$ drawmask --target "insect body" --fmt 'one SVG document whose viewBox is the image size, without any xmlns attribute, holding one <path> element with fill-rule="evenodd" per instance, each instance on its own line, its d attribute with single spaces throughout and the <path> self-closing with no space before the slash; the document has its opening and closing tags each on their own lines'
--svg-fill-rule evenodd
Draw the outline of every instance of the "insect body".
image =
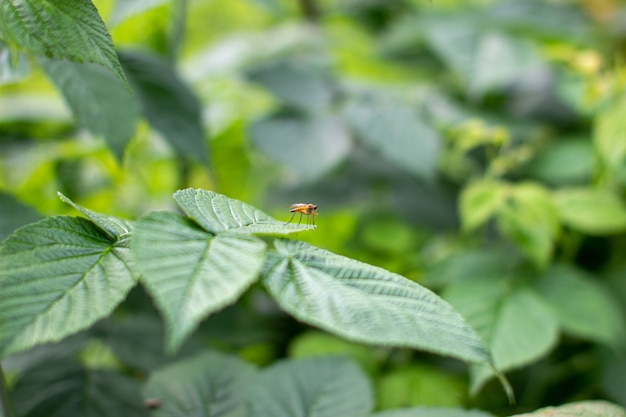
<svg viewBox="0 0 626 417">
<path fill-rule="evenodd" d="M 298 226 L 301 222 L 303 215 L 310 216 L 307 224 L 311 224 L 315 228 L 315 223 L 314 219 L 318 214 L 317 209 L 317 205 L 313 204 L 301 203 L 297 203 L 290 206 L 291 210 L 289 211 L 293 213 L 291 219 L 285 224 L 290 224 L 294 217 L 298 212 L 300 215 Z"/>
</svg>

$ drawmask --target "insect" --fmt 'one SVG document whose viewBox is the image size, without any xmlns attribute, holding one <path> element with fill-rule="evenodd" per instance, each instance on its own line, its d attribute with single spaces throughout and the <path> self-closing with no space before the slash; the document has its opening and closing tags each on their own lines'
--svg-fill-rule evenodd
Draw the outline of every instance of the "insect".
<svg viewBox="0 0 626 417">
<path fill-rule="evenodd" d="M 314 227 L 315 227 L 315 218 L 318 214 L 317 209 L 317 205 L 313 204 L 301 203 L 298 203 L 288 206 L 292 209 L 289 211 L 293 213 L 291 218 L 286 224 L 291 223 L 295 215 L 298 213 L 300 214 L 298 225 L 300 224 L 302 219 L 302 215 L 311 216 L 306 222 Z"/>
</svg>

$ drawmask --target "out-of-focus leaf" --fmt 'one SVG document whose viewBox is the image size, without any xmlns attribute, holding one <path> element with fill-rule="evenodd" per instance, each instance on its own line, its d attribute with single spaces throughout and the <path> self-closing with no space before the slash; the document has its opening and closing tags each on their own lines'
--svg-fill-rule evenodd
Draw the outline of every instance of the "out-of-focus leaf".
<svg viewBox="0 0 626 417">
<path fill-rule="evenodd" d="M 157 56 L 144 53 L 132 52 L 121 52 L 119 57 L 133 92 L 140 100 L 144 116 L 156 130 L 160 132 L 176 151 L 182 155 L 197 159 L 207 165 L 209 160 L 206 136 L 201 118 L 201 104 L 191 89 L 181 78 L 169 62 Z"/>
<path fill-rule="evenodd" d="M 276 240 L 274 244 L 276 251 L 268 252 L 268 258 L 263 275 L 263 282 L 280 306 L 298 319 L 351 340 L 380 345 L 412 347 L 458 358 L 465 361 L 490 364 L 490 356 L 479 337 L 454 309 L 429 290 L 401 276 L 376 267 L 331 253 L 299 241 Z"/>
<path fill-rule="evenodd" d="M 564 405 L 557 407 L 548 407 L 540 409 L 530 413 L 520 414 L 510 417 L 598 417 L 626 417 L 626 412 L 623 408 L 605 401 L 582 401 Z"/>
<path fill-rule="evenodd" d="M 132 17 L 143 13 L 167 3 L 171 3 L 171 0 L 119 0 L 115 2 L 115 7 L 111 15 L 110 20 L 110 25 L 117 25 Z"/>
<path fill-rule="evenodd" d="M 96 63 L 109 69 L 120 81 L 125 82 L 125 77 L 119 62 L 109 33 L 96 8 L 90 0 L 76 0 L 72 2 L 43 0 L 3 0 L 0 9 L 0 38 L 9 43 L 36 54 L 59 60 L 68 60 L 80 63 L 85 62 Z"/>
<path fill-rule="evenodd" d="M 205 317 L 232 303 L 256 280 L 263 264 L 265 247 L 264 241 L 252 236 L 225 232 L 215 235 L 201 229 L 190 221 L 175 213 L 161 212 L 152 212 L 140 218 L 133 233 L 132 247 L 138 267 L 142 273 L 142 280 L 165 319 L 167 334 L 167 348 L 170 352 L 178 350 L 184 341 Z"/>
<path fill-rule="evenodd" d="M 543 356 L 557 343 L 559 323 L 555 314 L 540 296 L 529 289 L 519 288 L 512 291 L 508 286 L 508 280 L 497 277 L 489 277 L 450 285 L 443 294 L 445 299 L 457 309 L 487 342 L 492 352 L 497 369 L 504 371 L 523 366 Z M 472 369 L 472 391 L 477 391 L 493 375 L 487 367 L 475 365 Z"/>
<path fill-rule="evenodd" d="M 286 362 L 280 362 L 263 371 L 251 390 L 249 401 L 249 417 L 283 417 L 306 416 L 326 417 L 347 416 L 361 417 L 367 415 L 373 407 L 373 394 L 368 380 L 359 368 L 347 358 L 333 357 L 325 357 Z"/>
<path fill-rule="evenodd" d="M 441 144 L 437 133 L 424 121 L 420 118 L 415 110 L 404 104 L 389 97 L 374 95 L 353 100 L 348 104 L 343 113 L 348 123 L 360 138 L 392 163 L 419 177 L 426 179 L 432 179 L 436 172 Z"/>
<path fill-rule="evenodd" d="M 610 170 L 615 171 L 622 165 L 626 156 L 626 100 L 620 100 L 600 112 L 596 117 L 594 125 L 593 141 L 602 162 Z"/>
<path fill-rule="evenodd" d="M 626 408 L 626 392 L 623 388 L 626 384 L 626 357 L 622 356 L 623 357 L 613 357 L 607 360 L 603 366 L 602 370 L 601 379 L 602 387 L 608 398 Z"/>
<path fill-rule="evenodd" d="M 496 214 L 501 206 L 505 201 L 507 194 L 505 186 L 499 182 L 489 181 L 475 182 L 464 188 L 461 194 L 460 201 L 460 215 L 464 230 L 471 231 L 483 225 L 492 217 Z"/>
<path fill-rule="evenodd" d="M 325 175 L 336 166 L 347 156 L 351 149 L 351 141 L 345 129 L 339 121 L 334 117 L 318 115 L 279 115 L 258 120 L 251 125 L 249 132 L 253 144 L 261 152 L 285 167 L 291 184 L 299 184 L 312 182 Z"/>
<path fill-rule="evenodd" d="M 252 366 L 234 356 L 221 353 L 208 351 L 202 354 L 169 365 L 153 373 L 144 388 L 144 396 L 146 400 L 155 399 L 161 404 L 151 415 L 159 417 L 173 416 L 202 417 L 246 417 L 246 403 L 248 388 L 254 380 L 255 375 Z"/>
<path fill-rule="evenodd" d="M 493 417 L 493 415 L 483 411 L 475 410 L 468 410 L 457 408 L 429 407 L 416 407 L 412 408 L 408 408 L 386 411 L 373 414 L 371 417 Z"/>
<path fill-rule="evenodd" d="M 32 207 L 22 203 L 10 194 L 0 191 L 0 242 L 9 235 L 16 229 L 27 224 L 41 219 L 41 215 Z"/>
<path fill-rule="evenodd" d="M 555 311 L 564 329 L 576 335 L 616 346 L 626 334 L 626 329 L 622 313 L 615 299 L 611 297 L 607 290 L 585 273 L 568 265 L 556 265 L 543 273 L 537 282 L 536 286 L 537 290 Z"/>
<path fill-rule="evenodd" d="M 554 143 L 537 155 L 536 159 L 532 162 L 528 168 L 528 173 L 532 176 L 549 184 L 560 185 L 574 184 L 586 182 L 592 175 L 594 164 L 594 157 L 593 146 L 588 139 L 575 139 Z"/>
<path fill-rule="evenodd" d="M 139 115 L 139 106 L 124 84 L 110 72 L 98 65 L 89 63 L 81 64 L 64 61 L 56 61 L 40 58 L 40 63 L 48 75 L 61 91 L 78 122 L 81 126 L 95 134 L 102 135 L 117 158 L 121 160 L 125 146 L 134 134 Z"/>
<path fill-rule="evenodd" d="M 602 235 L 619 233 L 626 230 L 626 207 L 617 195 L 605 189 L 577 188 L 575 189 L 564 189 L 553 192 L 553 199 L 563 223 L 575 230 L 592 235 Z"/>
<path fill-rule="evenodd" d="M 255 233 L 262 234 L 278 234 L 282 235 L 300 231 L 312 229 L 310 225 L 286 224 L 271 217 L 255 207 L 238 200 L 230 198 L 212 191 L 189 188 L 175 192 L 174 198 L 182 210 L 192 219 L 209 232 L 216 233 L 227 231 L 234 233 L 251 234 Z"/>
<path fill-rule="evenodd" d="M 12 51 L 5 43 L 0 40 L 0 85 L 18 82 L 30 75 L 31 69 L 26 56 L 16 51 Z"/>
<path fill-rule="evenodd" d="M 132 229 L 132 225 L 129 221 L 112 216 L 104 215 L 93 211 L 77 204 L 72 201 L 60 192 L 57 194 L 62 201 L 70 205 L 83 214 L 97 226 L 101 228 L 110 238 L 115 240 L 120 238 L 129 234 Z"/>
<path fill-rule="evenodd" d="M 113 241 L 91 222 L 81 218 L 52 217 L 22 228 L 7 238 L 0 247 L 0 322 L 0 355 L 4 356 L 47 342 L 54 342 L 88 327 L 98 320 L 110 314 L 136 282 L 129 250 Z"/>
<path fill-rule="evenodd" d="M 86 369 L 77 363 L 69 361 L 63 361 L 57 362 L 51 361 L 20 376 L 12 391 L 15 407 L 19 417 L 36 417 L 53 415 L 60 417 L 74 417 L 78 416 L 101 417 L 121 416 L 136 417 L 148 417 L 148 409 L 143 405 L 139 384 L 130 378 L 119 373 L 108 371 Z"/>
<path fill-rule="evenodd" d="M 261 85 L 266 88 L 287 105 L 309 112 L 317 112 L 331 107 L 332 93 L 330 76 L 326 67 L 310 59 L 303 59 L 293 58 L 288 60 L 277 60 L 257 66 L 247 71 L 247 75 L 250 80 Z"/>
</svg>

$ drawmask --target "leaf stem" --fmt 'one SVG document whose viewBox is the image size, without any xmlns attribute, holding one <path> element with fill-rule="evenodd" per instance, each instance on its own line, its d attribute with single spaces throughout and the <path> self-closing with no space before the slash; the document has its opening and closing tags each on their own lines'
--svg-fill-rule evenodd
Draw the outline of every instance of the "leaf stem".
<svg viewBox="0 0 626 417">
<path fill-rule="evenodd" d="M 0 409 L 4 417 L 15 417 L 15 413 L 13 405 L 8 390 L 5 376 L 3 371 L 1 361 L 0 363 Z"/>
</svg>

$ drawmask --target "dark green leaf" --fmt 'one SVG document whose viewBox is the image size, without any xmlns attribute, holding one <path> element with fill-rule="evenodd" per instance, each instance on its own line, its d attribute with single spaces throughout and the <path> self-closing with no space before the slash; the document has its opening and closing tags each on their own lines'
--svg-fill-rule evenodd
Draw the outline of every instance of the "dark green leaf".
<svg viewBox="0 0 626 417">
<path fill-rule="evenodd" d="M 123 299 L 136 282 L 129 250 L 114 243 L 94 224 L 82 218 L 52 217 L 22 228 L 6 239 L 0 249 L 0 282 L 2 289 L 0 293 L 0 355 L 21 351 L 42 343 L 59 340 L 88 327 L 98 320 L 107 316 Z"/>
<path fill-rule="evenodd" d="M 237 357 L 215 352 L 207 352 L 192 358 L 186 359 L 165 367 L 152 374 L 145 387 L 144 394 L 146 400 L 157 399 L 161 404 L 151 415 L 159 417 L 174 416 L 199 417 L 246 417 L 246 399 L 249 386 L 254 379 L 255 374 L 252 367 Z"/>
<path fill-rule="evenodd" d="M 335 357 L 325 357 L 278 363 L 265 370 L 252 388 L 249 400 L 249 417 L 337 417 L 364 417 L 370 412 L 373 406 L 371 387 L 366 377 L 358 367 L 347 358 Z"/>
<path fill-rule="evenodd" d="M 538 154 L 535 160 L 529 165 L 529 174 L 534 177 L 550 184 L 559 185 L 571 185 L 588 181 L 592 177 L 595 161 L 595 157 L 592 143 L 586 139 L 574 139 L 552 144 Z"/>
<path fill-rule="evenodd" d="M 467 361 L 490 364 L 490 356 L 479 337 L 452 307 L 430 291 L 403 277 L 379 268 L 328 252 L 302 242 L 283 240 L 275 240 L 276 252 L 269 252 L 263 276 L 265 285 L 283 309 L 302 321 L 322 328 L 345 338 L 370 344 L 411 347 L 451 356 Z"/>
<path fill-rule="evenodd" d="M 33 208 L 18 201 L 15 197 L 10 194 L 0 191 L 0 242 L 9 235 L 16 229 L 24 225 L 41 219 L 41 215 Z"/>
<path fill-rule="evenodd" d="M 262 234 L 287 234 L 311 229 L 312 227 L 305 224 L 300 225 L 294 223 L 286 224 L 271 217 L 255 207 L 238 200 L 229 198 L 221 194 L 206 190 L 189 188 L 177 191 L 174 195 L 175 200 L 184 212 L 207 231 L 214 233 L 226 231 L 234 233 L 251 234 L 255 233 Z"/>
<path fill-rule="evenodd" d="M 154 212 L 140 218 L 133 233 L 132 248 L 139 268 L 142 272 L 142 281 L 154 299 L 157 306 L 164 316 L 166 323 L 168 351 L 176 351 L 201 321 L 210 314 L 232 303 L 257 279 L 263 263 L 265 247 L 264 242 L 251 235 L 223 233 L 215 235 L 203 231 L 190 221 L 177 214 L 164 212 Z"/>
<path fill-rule="evenodd" d="M 180 77 L 173 66 L 167 61 L 157 56 L 144 53 L 132 52 L 120 52 L 119 57 L 134 94 L 138 97 L 142 105 L 143 114 L 153 127 L 160 132 L 175 150 L 180 154 L 188 157 L 195 158 L 206 164 L 209 159 L 206 135 L 201 117 L 202 108 L 200 102 L 191 89 Z"/>
<path fill-rule="evenodd" d="M 116 157 L 121 160 L 125 146 L 134 134 L 139 115 L 139 106 L 124 84 L 114 77 L 111 73 L 100 66 L 88 63 L 82 64 L 71 62 L 50 60 L 41 58 L 40 63 L 48 75 L 61 91 L 79 124 L 93 133 L 104 137 Z"/>
<path fill-rule="evenodd" d="M 33 53 L 46 56 L 53 59 L 74 61 L 79 63 L 86 62 L 96 63 L 109 69 L 120 81 L 125 82 L 125 77 L 115 52 L 111 37 L 95 6 L 88 0 L 61 1 L 41 0 L 3 0 L 0 4 L 0 38 Z"/>
</svg>

